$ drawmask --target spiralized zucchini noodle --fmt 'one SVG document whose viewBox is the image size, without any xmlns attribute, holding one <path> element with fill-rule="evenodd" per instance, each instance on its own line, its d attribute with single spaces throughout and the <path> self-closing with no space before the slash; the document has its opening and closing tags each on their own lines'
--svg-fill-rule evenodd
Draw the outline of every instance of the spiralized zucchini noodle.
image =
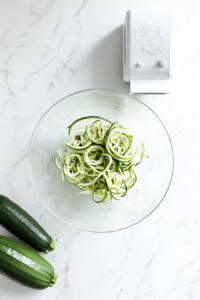
<svg viewBox="0 0 200 300">
<path fill-rule="evenodd" d="M 58 148 L 54 160 L 56 165 L 61 171 L 61 176 L 63 183 L 65 178 L 69 182 L 78 186 L 82 191 L 77 194 L 91 194 L 94 201 L 98 203 L 103 202 L 103 203 L 109 198 L 119 200 L 127 194 L 128 189 L 132 188 L 138 178 L 131 167 L 138 165 L 143 159 L 145 150 L 144 146 L 136 135 L 132 133 L 128 128 L 121 127 L 117 121 L 113 123 L 101 117 L 90 116 L 76 120 L 69 127 L 69 133 L 70 138 L 69 142 L 62 140 L 67 147 L 63 154 Z M 74 130 L 75 125 L 79 124 L 87 119 L 90 120 L 97 119 L 90 124 L 79 126 Z M 140 152 L 138 161 L 135 160 L 138 149 Z M 138 147 L 132 147 L 133 140 L 137 143 Z M 72 134 L 72 129 L 74 129 Z"/>
</svg>

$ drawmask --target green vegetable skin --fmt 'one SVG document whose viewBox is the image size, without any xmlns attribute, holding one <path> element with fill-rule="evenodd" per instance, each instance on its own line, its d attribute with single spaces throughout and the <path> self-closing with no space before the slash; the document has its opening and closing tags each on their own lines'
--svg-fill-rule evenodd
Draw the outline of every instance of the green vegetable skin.
<svg viewBox="0 0 200 300">
<path fill-rule="evenodd" d="M 31 246 L 38 251 L 47 253 L 55 249 L 55 245 L 54 241 L 40 225 L 26 212 L 23 209 L 6 197 L 0 194 L 0 225 L 1 225 L 13 234 Z"/>
<path fill-rule="evenodd" d="M 54 274 L 54 270 L 52 266 L 42 257 L 39 254 L 23 245 L 11 239 L 4 236 L 0 236 L 0 273 L 13 280 L 25 286 L 36 289 L 45 289 L 50 286 L 51 287 L 54 285 L 57 279 L 57 275 Z"/>
</svg>

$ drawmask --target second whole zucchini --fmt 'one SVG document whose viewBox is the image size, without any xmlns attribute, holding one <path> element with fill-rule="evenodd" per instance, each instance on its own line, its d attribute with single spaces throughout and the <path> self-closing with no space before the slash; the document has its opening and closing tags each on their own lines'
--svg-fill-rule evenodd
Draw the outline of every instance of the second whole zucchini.
<svg viewBox="0 0 200 300">
<path fill-rule="evenodd" d="M 52 237 L 50 237 L 46 231 L 25 211 L 19 206 L 15 203 L 6 197 L 0 194 L 0 224 L 10 232 L 16 236 L 20 239 L 28 244 L 38 251 L 42 252 L 47 253 L 55 249 L 55 243 Z"/>
<path fill-rule="evenodd" d="M 5 276 L 25 286 L 35 289 L 45 289 L 54 285 L 57 279 L 57 275 L 55 275 L 54 270 L 50 263 L 48 262 L 36 252 L 21 244 L 9 238 L 4 236 L 0 236 L 0 273 Z"/>
</svg>

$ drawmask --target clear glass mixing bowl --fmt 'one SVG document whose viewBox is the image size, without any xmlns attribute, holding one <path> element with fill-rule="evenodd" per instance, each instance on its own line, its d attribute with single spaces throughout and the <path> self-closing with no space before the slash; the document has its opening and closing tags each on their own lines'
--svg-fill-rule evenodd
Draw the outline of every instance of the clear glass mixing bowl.
<svg viewBox="0 0 200 300">
<path fill-rule="evenodd" d="M 173 168 L 173 154 L 172 145 L 168 134 L 164 126 L 154 112 L 141 102 L 134 98 L 125 94 L 109 90 L 96 89 L 79 92 L 68 96 L 58 102 L 47 111 L 36 127 L 31 140 L 29 154 L 29 167 L 31 179 L 34 187 L 38 195 L 44 204 L 52 213 L 65 222 L 73 226 L 84 230 L 96 232 L 108 232 L 120 230 L 132 226 L 148 216 L 159 205 L 166 194 L 172 178 Z M 145 156 L 141 164 L 135 167 L 134 170 L 137 176 L 137 181 L 133 188 L 129 190 L 127 196 L 118 201 L 109 199 L 104 204 L 100 203 L 95 203 L 90 195 L 76 195 L 81 190 L 76 186 L 67 182 L 62 183 L 60 170 L 56 168 L 53 158 L 57 149 L 65 149 L 62 139 L 67 139 L 68 132 L 67 127 L 75 120 L 85 116 L 101 116 L 113 122 L 118 121 L 123 126 L 129 127 L 133 133 L 137 135 L 145 146 Z"/>
</svg>

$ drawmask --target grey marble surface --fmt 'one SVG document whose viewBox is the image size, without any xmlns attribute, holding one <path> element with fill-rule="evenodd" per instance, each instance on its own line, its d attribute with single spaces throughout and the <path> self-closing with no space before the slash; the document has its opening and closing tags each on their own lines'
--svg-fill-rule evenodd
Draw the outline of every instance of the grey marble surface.
<svg viewBox="0 0 200 300">
<path fill-rule="evenodd" d="M 200 60 L 200 2 L 196 0 L 165 0 L 161 1 L 111 0 L 42 0 L 38 1 L 28 0 L 0 0 L 0 142 L 0 193 L 6 195 L 25 209 L 56 239 L 56 250 L 48 255 L 48 260 L 52 263 L 59 278 L 55 286 L 42 291 L 31 290 L 19 285 L 0 275 L 0 300 L 48 299 L 53 300 L 132 300 L 136 299 L 147 300 L 199 300 L 200 288 L 200 193 L 199 189 L 200 171 L 200 144 L 199 140 L 200 124 L 199 114 L 200 110 L 199 74 Z M 173 80 L 171 93 L 165 96 L 157 95 L 136 96 L 155 112 L 163 122 L 171 138 L 174 150 L 175 164 L 174 174 L 171 186 L 163 202 L 152 215 L 134 227 L 116 233 L 104 234 L 87 233 L 73 228 L 61 222 L 46 209 L 37 196 L 31 183 L 28 171 L 28 151 L 30 139 L 35 126 L 46 110 L 63 97 L 77 91 L 90 88 L 108 88 L 129 94 L 129 84 L 122 81 L 122 25 L 125 13 L 128 9 L 136 7 L 171 8 L 174 12 L 174 26 L 173 33 L 175 34 Z M 6 230 L 0 228 L 0 233 L 12 237 Z"/>
</svg>

